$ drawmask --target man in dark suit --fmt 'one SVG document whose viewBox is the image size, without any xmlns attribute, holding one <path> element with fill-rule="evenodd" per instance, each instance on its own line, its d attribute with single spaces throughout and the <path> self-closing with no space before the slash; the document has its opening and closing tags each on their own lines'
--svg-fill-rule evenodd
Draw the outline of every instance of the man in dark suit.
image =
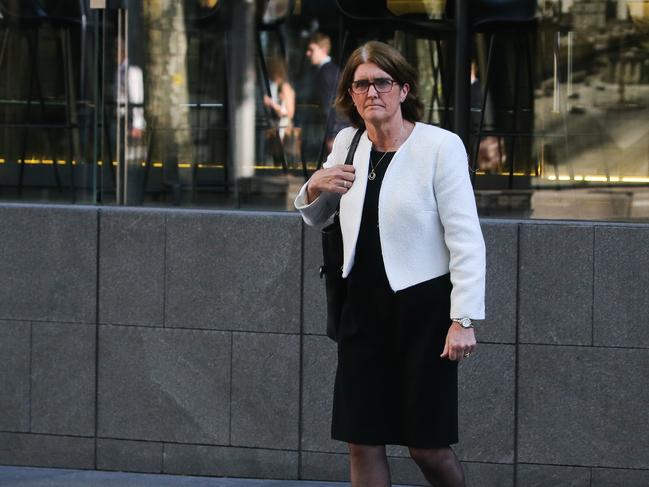
<svg viewBox="0 0 649 487">
<path fill-rule="evenodd" d="M 338 78 L 339 70 L 338 66 L 332 61 L 329 54 L 331 49 L 331 40 L 329 36 L 320 32 L 316 32 L 310 37 L 306 55 L 312 65 L 317 68 L 314 79 L 314 102 L 319 105 L 323 122 L 325 125 L 325 141 L 327 153 L 331 152 L 333 141 L 337 132 L 346 126 L 344 122 L 336 113 L 333 106 Z"/>
</svg>

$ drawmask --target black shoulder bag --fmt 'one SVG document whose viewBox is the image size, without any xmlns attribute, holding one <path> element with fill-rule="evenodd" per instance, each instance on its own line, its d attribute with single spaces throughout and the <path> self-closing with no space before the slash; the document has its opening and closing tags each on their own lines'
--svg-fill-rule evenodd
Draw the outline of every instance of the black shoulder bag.
<svg viewBox="0 0 649 487">
<path fill-rule="evenodd" d="M 325 277 L 325 282 L 327 306 L 327 336 L 337 342 L 343 305 L 346 299 L 347 283 L 342 277 L 343 255 L 343 243 L 339 217 L 340 205 L 334 215 L 334 221 L 322 230 L 323 264 L 320 268 L 320 278 Z M 345 164 L 353 164 L 353 158 L 363 130 L 359 128 L 355 134 L 350 145 Z"/>
</svg>

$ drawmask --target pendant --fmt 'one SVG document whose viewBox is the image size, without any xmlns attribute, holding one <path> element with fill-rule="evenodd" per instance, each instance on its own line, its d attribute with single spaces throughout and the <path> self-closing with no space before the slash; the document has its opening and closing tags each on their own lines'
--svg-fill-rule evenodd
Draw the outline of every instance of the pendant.
<svg viewBox="0 0 649 487">
<path fill-rule="evenodd" d="M 371 181 L 372 181 L 376 178 L 376 174 L 373 169 L 368 175 L 368 179 Z"/>
</svg>

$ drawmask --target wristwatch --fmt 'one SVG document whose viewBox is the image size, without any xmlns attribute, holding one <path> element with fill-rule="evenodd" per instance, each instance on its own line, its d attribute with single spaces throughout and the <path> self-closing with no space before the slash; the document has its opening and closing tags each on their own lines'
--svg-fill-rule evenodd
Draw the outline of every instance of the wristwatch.
<svg viewBox="0 0 649 487">
<path fill-rule="evenodd" d="M 453 322 L 457 322 L 462 328 L 466 329 L 473 328 L 473 323 L 471 319 L 466 317 L 464 318 L 456 318 L 452 319 Z"/>
</svg>

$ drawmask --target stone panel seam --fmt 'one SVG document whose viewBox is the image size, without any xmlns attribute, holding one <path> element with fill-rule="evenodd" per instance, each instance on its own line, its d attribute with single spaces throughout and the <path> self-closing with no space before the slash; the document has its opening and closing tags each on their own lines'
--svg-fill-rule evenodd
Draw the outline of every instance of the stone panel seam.
<svg viewBox="0 0 649 487">
<path fill-rule="evenodd" d="M 300 230 L 300 297 L 299 314 L 299 361 L 298 366 L 299 370 L 298 381 L 298 438 L 297 449 L 298 453 L 297 458 L 297 479 L 302 479 L 302 458 L 303 414 L 303 383 L 304 345 L 304 283 L 305 235 L 304 223 L 301 221 Z"/>
<path fill-rule="evenodd" d="M 519 466 L 543 466 L 558 467 L 575 468 L 588 469 L 592 471 L 600 469 L 605 470 L 635 471 L 642 472 L 649 472 L 649 467 L 648 469 L 628 467 L 611 466 L 601 465 L 570 464 L 566 463 L 538 463 L 526 461 L 519 463 Z M 479 462 L 482 463 L 496 463 L 494 462 Z"/>
<path fill-rule="evenodd" d="M 500 345 L 515 345 L 515 341 L 496 341 L 484 340 L 480 339 L 479 344 Z M 302 334 L 306 337 L 327 337 L 327 335 L 323 333 L 304 332 L 306 333 Z M 267 332 L 269 333 L 278 333 L 276 332 Z M 287 333 L 282 333 L 285 334 Z M 623 347 L 626 348 L 628 347 Z"/>
<path fill-rule="evenodd" d="M 29 396 L 28 407 L 28 431 L 31 432 L 32 430 L 32 393 L 33 389 L 32 385 L 33 379 L 33 355 L 34 357 L 33 348 L 33 323 L 29 322 L 29 355 L 30 353 L 29 362 L 29 388 L 28 392 Z"/>
<path fill-rule="evenodd" d="M 591 287 L 591 339 L 590 346 L 594 345 L 595 341 L 594 339 L 595 329 L 594 323 L 595 319 L 595 287 L 596 283 L 595 279 L 596 273 L 596 258 L 595 254 L 596 244 L 596 226 L 591 229 L 592 233 L 592 247 L 591 252 L 592 264 Z"/>
<path fill-rule="evenodd" d="M 233 410 L 232 405 L 233 397 L 233 378 L 234 356 L 234 333 L 230 332 L 230 359 L 229 382 L 229 408 L 228 415 L 229 419 L 228 430 L 228 445 L 232 445 L 232 420 Z"/>
<path fill-rule="evenodd" d="M 165 454 L 166 442 L 162 442 L 161 455 L 160 469 L 160 473 L 164 473 L 165 471 Z"/>
<path fill-rule="evenodd" d="M 592 466 L 589 470 L 589 486 L 592 487 L 593 477 L 593 470 Z"/>
<path fill-rule="evenodd" d="M 293 336 L 298 336 L 298 333 L 292 332 L 283 332 L 259 330 L 224 329 L 216 328 L 187 327 L 169 326 L 164 327 L 157 325 L 140 325 L 117 323 L 100 323 L 101 326 L 119 327 L 132 329 L 141 328 L 155 330 L 184 331 L 203 332 L 211 332 L 229 334 L 233 333 L 242 334 L 257 334 L 270 335 Z M 76 323 L 60 322 L 63 324 L 79 324 L 81 323 Z M 325 336 L 323 335 L 313 335 L 316 336 Z M 46 324 L 50 322 L 42 322 Z"/>
<path fill-rule="evenodd" d="M 30 436 L 35 436 L 33 437 L 42 436 L 64 438 L 89 439 L 95 439 L 95 436 L 86 435 L 64 434 L 50 433 L 46 432 L 42 433 L 38 432 L 32 432 L 5 430 L 0 430 L 0 434 L 12 434 Z M 137 441 L 135 440 L 127 440 L 130 441 Z M 105 438 L 108 439 L 114 439 L 112 438 Z"/>
<path fill-rule="evenodd" d="M 81 325 L 85 325 L 92 326 L 96 323 L 86 321 L 64 320 L 60 320 L 50 319 L 46 320 L 32 319 L 26 319 L 4 318 L 0 318 L 0 321 L 15 322 L 21 323 L 40 324 L 62 324 Z"/>
<path fill-rule="evenodd" d="M 579 348 L 591 349 L 618 350 L 639 350 L 644 351 L 649 350 L 649 347 L 632 346 L 610 345 L 594 345 L 555 343 L 529 342 L 521 341 L 520 345 L 535 346 L 560 347 Z"/>
<path fill-rule="evenodd" d="M 99 333 L 100 311 L 100 275 L 101 269 L 100 265 L 101 249 L 101 229 L 102 209 L 97 210 L 96 247 L 96 281 L 95 324 L 95 351 L 94 396 L 94 468 L 98 469 L 98 416 L 99 410 L 98 406 L 99 392 Z"/>
<path fill-rule="evenodd" d="M 163 283 L 162 290 L 163 294 L 162 313 L 162 327 L 165 328 L 167 327 L 166 318 L 167 312 L 166 314 L 167 281 L 167 247 L 168 235 L 167 214 L 165 214 L 163 218 L 164 231 L 163 252 L 163 277 L 162 275 Z"/>
<path fill-rule="evenodd" d="M 519 406 L 518 402 L 519 392 L 519 358 L 520 336 L 520 277 L 521 255 L 521 224 L 517 225 L 516 240 L 517 255 L 516 258 L 516 266 L 515 287 L 516 285 L 515 320 L 514 367 L 514 403 L 513 448 L 513 459 L 512 480 L 513 487 L 517 487 L 518 467 L 518 447 L 519 425 Z"/>
<path fill-rule="evenodd" d="M 92 440 L 109 440 L 157 444 L 180 446 L 212 447 L 217 448 L 229 448 L 251 450 L 262 450 L 266 451 L 298 453 L 298 450 L 293 448 L 278 448 L 238 445 L 214 443 L 193 443 L 155 440 L 148 440 L 132 438 L 111 437 L 101 436 L 97 437 L 66 434 L 42 433 L 37 433 L 18 431 L 0 430 L 0 434 L 22 435 L 36 437 L 68 438 Z M 329 453 L 327 452 L 320 452 L 314 451 L 310 453 Z M 331 453 L 334 454 L 347 455 L 344 453 Z"/>
</svg>

